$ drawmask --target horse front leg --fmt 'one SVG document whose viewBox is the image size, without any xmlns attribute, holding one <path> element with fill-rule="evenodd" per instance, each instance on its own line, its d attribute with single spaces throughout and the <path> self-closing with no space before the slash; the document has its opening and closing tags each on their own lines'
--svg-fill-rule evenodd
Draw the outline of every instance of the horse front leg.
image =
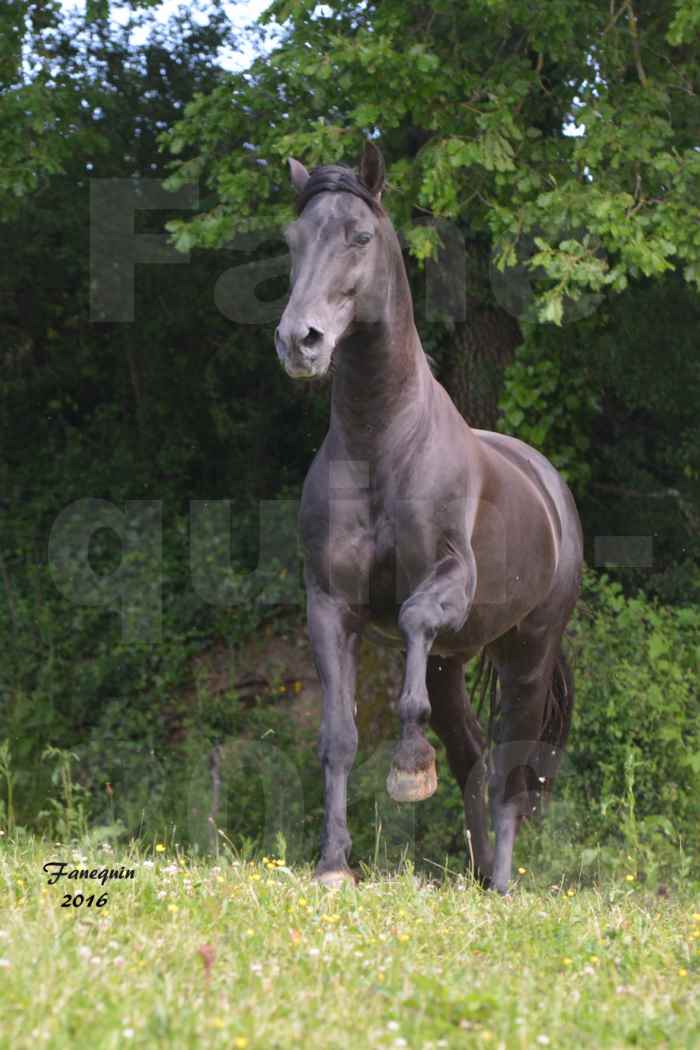
<svg viewBox="0 0 700 1050">
<path fill-rule="evenodd" d="M 458 631 L 464 624 L 475 591 L 475 574 L 469 571 L 468 562 L 454 555 L 439 561 L 429 576 L 401 606 L 398 623 L 406 648 L 405 676 L 399 701 L 400 737 L 387 780 L 387 791 L 396 802 L 417 801 L 430 797 L 437 788 L 435 752 L 425 737 L 424 731 L 430 719 L 431 707 L 426 683 L 427 663 L 433 642 L 439 630 Z"/>
<path fill-rule="evenodd" d="M 356 755 L 358 738 L 355 722 L 355 692 L 358 632 L 347 604 L 318 591 L 311 591 L 308 600 L 308 626 L 314 658 L 322 689 L 323 705 L 319 752 L 324 776 L 325 812 L 321 844 L 321 856 L 315 871 L 315 878 L 326 886 L 337 887 L 346 881 L 354 882 L 348 863 L 352 841 L 347 826 L 347 780 Z"/>
</svg>

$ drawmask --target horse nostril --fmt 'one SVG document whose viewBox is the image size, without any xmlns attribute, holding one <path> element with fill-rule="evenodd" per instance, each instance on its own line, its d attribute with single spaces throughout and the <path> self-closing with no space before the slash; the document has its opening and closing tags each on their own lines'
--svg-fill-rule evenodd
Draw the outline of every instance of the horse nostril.
<svg viewBox="0 0 700 1050">
<path fill-rule="evenodd" d="M 307 333 L 301 341 L 301 345 L 306 348 L 312 348 L 320 342 L 322 341 L 323 333 L 312 327 L 310 327 Z"/>
</svg>

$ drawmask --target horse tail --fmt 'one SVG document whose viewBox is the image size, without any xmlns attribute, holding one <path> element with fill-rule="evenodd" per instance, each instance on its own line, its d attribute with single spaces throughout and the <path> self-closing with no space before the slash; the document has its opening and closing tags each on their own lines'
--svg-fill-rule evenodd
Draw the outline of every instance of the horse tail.
<svg viewBox="0 0 700 1050">
<path fill-rule="evenodd" d="M 558 773 L 571 726 L 575 696 L 574 677 L 567 658 L 560 647 L 553 669 L 550 686 L 548 690 L 542 729 L 540 734 L 541 748 L 541 760 L 547 773 L 544 781 L 538 778 L 539 793 L 547 797 L 551 792 L 554 781 Z"/>
<path fill-rule="evenodd" d="M 488 657 L 485 647 L 479 657 L 476 674 L 472 687 L 472 695 L 475 699 L 475 713 L 481 722 L 486 699 L 488 695 L 488 727 L 486 733 L 486 750 L 489 751 L 493 743 L 493 729 L 498 707 L 498 675 L 493 661 Z"/>
</svg>

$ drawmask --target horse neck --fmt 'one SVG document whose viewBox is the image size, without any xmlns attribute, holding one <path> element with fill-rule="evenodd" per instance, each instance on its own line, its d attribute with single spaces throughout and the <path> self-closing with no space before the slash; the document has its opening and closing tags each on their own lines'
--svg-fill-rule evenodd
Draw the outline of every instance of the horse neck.
<svg viewBox="0 0 700 1050">
<path fill-rule="evenodd" d="M 425 392 L 433 379 L 414 323 L 412 298 L 398 242 L 392 229 L 389 241 L 389 284 L 383 314 L 377 322 L 355 324 L 351 334 L 339 343 L 334 358 L 334 374 L 331 407 L 331 428 L 335 430 L 345 450 L 353 459 L 372 459 L 381 450 L 383 438 L 400 416 L 405 420 L 418 417 L 427 410 Z"/>
</svg>

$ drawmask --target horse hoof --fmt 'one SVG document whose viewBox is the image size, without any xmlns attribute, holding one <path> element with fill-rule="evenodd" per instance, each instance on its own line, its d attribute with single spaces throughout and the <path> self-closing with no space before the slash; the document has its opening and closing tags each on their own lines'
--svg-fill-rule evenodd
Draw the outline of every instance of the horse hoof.
<svg viewBox="0 0 700 1050">
<path fill-rule="evenodd" d="M 328 889 L 337 890 L 341 889 L 343 885 L 355 885 L 355 879 L 350 870 L 339 868 L 324 871 L 315 874 L 314 879 L 316 882 Z"/>
<path fill-rule="evenodd" d="M 388 775 L 386 784 L 387 792 L 395 802 L 413 802 L 425 800 L 434 794 L 437 789 L 437 774 L 434 762 L 430 767 L 416 772 L 410 772 L 392 767 Z"/>
</svg>

